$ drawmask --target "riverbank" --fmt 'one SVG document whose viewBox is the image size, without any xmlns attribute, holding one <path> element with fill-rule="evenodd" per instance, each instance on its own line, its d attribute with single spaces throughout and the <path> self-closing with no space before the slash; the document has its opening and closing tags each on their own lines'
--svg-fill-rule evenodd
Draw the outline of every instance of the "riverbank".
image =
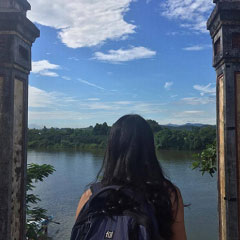
<svg viewBox="0 0 240 240">
<path fill-rule="evenodd" d="M 68 149 L 89 150 L 89 151 L 96 150 L 102 150 L 106 149 L 108 135 L 111 128 L 105 123 L 103 124 L 96 124 L 96 126 L 82 129 L 64 128 L 55 128 L 31 129 L 28 130 L 28 145 L 29 149 L 49 149 L 64 150 Z M 157 123 L 152 120 L 148 120 L 153 131 L 155 140 L 155 145 L 156 149 L 169 150 L 173 149 L 182 150 L 203 150 L 208 145 L 213 143 L 216 138 L 216 130 L 215 126 L 208 126 L 185 128 L 180 127 L 176 128 L 157 125 Z"/>
</svg>

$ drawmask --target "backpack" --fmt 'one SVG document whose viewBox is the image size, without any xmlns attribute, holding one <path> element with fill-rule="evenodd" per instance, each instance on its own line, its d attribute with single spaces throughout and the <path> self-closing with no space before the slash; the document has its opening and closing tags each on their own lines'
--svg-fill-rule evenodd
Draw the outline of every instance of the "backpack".
<svg viewBox="0 0 240 240">
<path fill-rule="evenodd" d="M 143 196 L 135 193 L 130 189 L 114 185 L 101 188 L 101 184 L 98 183 L 91 186 L 92 194 L 89 200 L 80 212 L 78 217 L 72 229 L 71 240 L 103 240 L 107 239 L 118 240 L 164 240 L 160 236 L 158 230 L 158 226 L 153 205 L 146 201 Z"/>
</svg>

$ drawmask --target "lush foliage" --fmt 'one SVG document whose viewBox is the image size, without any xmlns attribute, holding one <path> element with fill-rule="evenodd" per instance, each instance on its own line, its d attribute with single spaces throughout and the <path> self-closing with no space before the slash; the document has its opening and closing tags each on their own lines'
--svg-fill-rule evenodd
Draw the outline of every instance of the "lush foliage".
<svg viewBox="0 0 240 240">
<path fill-rule="evenodd" d="M 195 162 L 193 162 L 193 169 L 194 169 L 198 168 L 202 173 L 202 175 L 207 172 L 208 173 L 212 176 L 217 170 L 217 165 L 216 167 L 217 162 L 216 153 L 216 143 L 209 145 L 199 154 L 195 157 L 197 158 Z"/>
<path fill-rule="evenodd" d="M 102 124 L 97 124 L 94 128 L 92 127 L 81 129 L 61 128 L 63 129 L 55 128 L 51 128 L 47 129 L 45 126 L 43 129 L 29 129 L 28 134 L 28 140 L 29 138 L 28 147 L 31 148 L 58 149 L 84 149 L 88 150 L 95 149 L 102 149 L 106 146 L 107 136 L 109 129 L 106 123 Z"/>
<path fill-rule="evenodd" d="M 151 128 L 154 133 L 158 132 L 158 131 L 162 130 L 162 126 L 159 125 L 158 122 L 157 122 L 154 120 L 147 120 L 147 121 Z"/>
<path fill-rule="evenodd" d="M 55 171 L 55 169 L 50 165 L 45 164 L 41 165 L 35 164 L 28 164 L 27 175 L 27 182 L 26 186 L 27 190 L 26 201 L 27 224 L 27 228 L 26 235 L 29 239 L 35 239 L 33 240 L 39 239 L 43 237 L 41 233 L 34 222 L 34 221 L 38 221 L 42 219 L 47 219 L 46 212 L 46 210 L 42 208 L 37 206 L 38 202 L 42 200 L 39 198 L 40 197 L 30 192 L 35 188 L 34 183 L 35 183 L 39 181 L 41 182 L 47 177 Z"/>
<path fill-rule="evenodd" d="M 49 128 L 44 127 L 43 129 L 29 129 L 28 134 L 28 140 L 29 138 L 28 147 L 31 148 L 58 149 L 75 149 L 88 150 L 105 149 L 107 142 L 107 138 L 110 128 L 106 123 L 101 124 L 97 124 L 93 127 L 83 129 L 59 128 Z M 201 150 L 214 141 L 216 136 L 216 130 L 214 126 L 206 126 L 196 127 L 192 126 L 184 127 L 174 127 L 162 126 L 153 120 L 147 120 L 154 133 L 156 146 L 157 149 L 168 149 L 191 150 Z"/>
<path fill-rule="evenodd" d="M 192 130 L 169 128 L 165 127 L 156 133 L 155 138 L 156 148 L 159 149 L 168 149 L 189 150 L 201 150 L 203 149 L 214 141 L 216 137 L 216 131 L 215 127 L 211 126 L 206 126 L 202 127 L 193 127 Z"/>
</svg>

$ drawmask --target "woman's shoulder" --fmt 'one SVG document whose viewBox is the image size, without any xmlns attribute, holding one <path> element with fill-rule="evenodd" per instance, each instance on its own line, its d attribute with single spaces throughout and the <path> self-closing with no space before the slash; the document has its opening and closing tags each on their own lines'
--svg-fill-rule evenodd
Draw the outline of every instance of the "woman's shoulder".
<svg viewBox="0 0 240 240">
<path fill-rule="evenodd" d="M 174 184 L 168 180 L 167 179 L 164 183 L 164 187 L 166 187 L 170 195 L 170 197 L 173 204 L 175 202 L 182 198 L 181 196 L 181 192 L 179 188 Z"/>
<path fill-rule="evenodd" d="M 176 191 L 171 194 L 171 198 L 172 206 L 173 211 L 174 221 L 172 226 L 173 236 L 172 240 L 186 240 L 187 238 L 185 229 L 184 218 L 184 205 L 181 193 L 179 188 L 175 186 Z"/>
<path fill-rule="evenodd" d="M 178 198 L 182 198 L 180 189 L 175 185 L 174 184 L 170 192 L 171 200 L 173 200 L 174 201 L 180 199 Z"/>
<path fill-rule="evenodd" d="M 184 206 L 182 197 L 180 189 L 174 184 L 168 180 L 164 182 L 164 186 L 166 187 L 169 194 L 171 203 L 172 205 L 173 215 L 176 216 L 179 210 L 179 208 L 183 208 Z"/>
<path fill-rule="evenodd" d="M 86 190 L 83 194 L 81 198 L 85 199 L 89 199 L 92 194 L 92 192 L 90 188 Z"/>
<path fill-rule="evenodd" d="M 87 189 L 82 195 L 78 204 L 78 205 L 76 213 L 76 218 L 77 218 L 80 212 L 83 207 L 87 202 L 91 196 L 92 194 L 92 193 L 91 189 Z"/>
</svg>

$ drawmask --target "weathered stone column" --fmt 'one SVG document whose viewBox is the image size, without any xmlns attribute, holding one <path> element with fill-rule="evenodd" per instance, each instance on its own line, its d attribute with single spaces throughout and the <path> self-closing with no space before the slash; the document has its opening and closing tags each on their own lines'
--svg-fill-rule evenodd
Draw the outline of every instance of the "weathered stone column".
<svg viewBox="0 0 240 240">
<path fill-rule="evenodd" d="M 217 75 L 217 128 L 218 158 L 218 184 L 219 198 L 218 202 L 219 212 L 219 240 L 240 240 L 240 0 L 215 0 L 216 6 L 211 15 L 208 21 L 207 26 L 213 41 L 213 66 L 215 67 Z"/>
<path fill-rule="evenodd" d="M 27 123 L 28 113 L 28 77 L 31 67 L 31 48 L 32 44 L 39 35 L 39 30 L 26 17 L 26 11 L 30 9 L 29 3 L 25 0 L 0 0 L 0 240 L 25 240 L 25 223 L 26 219 L 25 208 L 26 163 L 27 165 L 26 152 Z"/>
</svg>

